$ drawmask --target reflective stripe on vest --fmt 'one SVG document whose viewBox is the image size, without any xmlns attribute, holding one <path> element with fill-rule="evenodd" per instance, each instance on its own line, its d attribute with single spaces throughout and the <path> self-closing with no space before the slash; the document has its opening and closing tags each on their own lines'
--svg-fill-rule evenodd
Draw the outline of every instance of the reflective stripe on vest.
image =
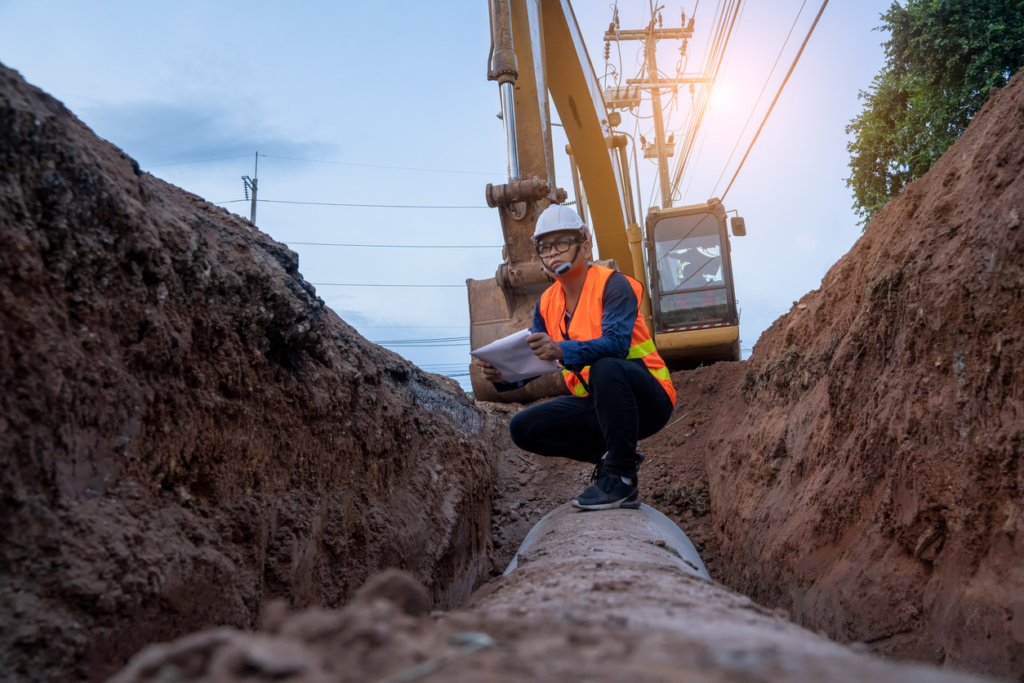
<svg viewBox="0 0 1024 683">
<path fill-rule="evenodd" d="M 603 294 L 608 278 L 616 271 L 592 264 L 588 270 L 582 293 L 574 315 L 569 324 L 569 338 L 578 341 L 588 341 L 602 336 Z M 668 370 L 658 353 L 639 310 L 634 323 L 627 359 L 641 359 L 647 368 L 662 386 L 674 404 L 676 393 Z M 552 339 L 557 342 L 566 339 L 562 332 L 566 309 L 564 293 L 557 283 L 545 290 L 540 302 L 540 312 Z M 575 397 L 584 397 L 589 394 L 584 384 L 571 370 L 563 369 L 562 373 L 568 387 Z M 626 275 L 639 304 L 642 296 L 642 284 Z M 580 373 L 584 380 L 589 380 L 590 367 L 586 366 Z"/>
</svg>

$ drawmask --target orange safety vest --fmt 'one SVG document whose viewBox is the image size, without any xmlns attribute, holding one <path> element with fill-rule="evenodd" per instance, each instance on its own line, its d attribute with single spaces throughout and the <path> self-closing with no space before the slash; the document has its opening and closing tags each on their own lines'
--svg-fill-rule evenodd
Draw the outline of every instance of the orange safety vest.
<svg viewBox="0 0 1024 683">
<path fill-rule="evenodd" d="M 588 341 L 602 337 L 603 295 L 608 278 L 616 271 L 601 266 L 591 265 L 588 270 L 579 302 L 568 326 L 569 340 Z M 676 394 L 668 369 L 656 350 L 655 345 L 638 310 L 633 327 L 631 341 L 627 359 L 641 358 L 648 369 L 663 387 L 674 405 Z M 556 342 L 567 340 L 562 331 L 565 326 L 566 301 L 562 287 L 556 282 L 542 294 L 539 304 L 539 310 L 547 328 L 549 336 Z M 562 368 L 563 376 L 571 392 L 578 397 L 588 396 L 588 392 L 584 385 L 572 371 Z M 632 277 L 626 276 L 632 287 L 639 303 L 642 297 L 642 285 Z M 586 365 L 581 374 L 588 383 L 590 367 Z"/>
</svg>

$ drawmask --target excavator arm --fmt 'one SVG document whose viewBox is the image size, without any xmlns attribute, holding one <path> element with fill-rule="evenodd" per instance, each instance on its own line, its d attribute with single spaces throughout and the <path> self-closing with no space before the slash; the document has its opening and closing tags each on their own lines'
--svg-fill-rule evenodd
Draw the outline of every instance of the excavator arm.
<svg viewBox="0 0 1024 683">
<path fill-rule="evenodd" d="M 601 260 L 616 260 L 621 271 L 642 280 L 642 276 L 635 276 L 626 232 L 628 211 L 624 180 L 612 149 L 608 116 L 600 85 L 596 77 L 570 4 L 567 0 L 542 0 L 545 44 L 549 64 L 548 87 L 574 156 L 588 200 L 591 227 Z"/>
<path fill-rule="evenodd" d="M 603 97 L 572 10 L 568 0 L 489 0 L 492 46 L 488 79 L 498 81 L 509 161 L 509 180 L 506 184 L 486 186 L 487 205 L 498 209 L 504 240 L 503 258 L 493 279 L 467 281 L 471 323 L 470 340 L 473 350 L 531 325 L 533 305 L 552 280 L 543 271 L 531 239 L 539 214 L 552 203 L 562 203 L 568 195 L 556 186 L 548 101 L 553 102 L 563 125 L 589 202 L 590 224 L 600 258 L 615 261 L 620 271 L 633 276 L 634 264 L 627 235 L 628 199 L 622 165 L 618 162 Z M 546 375 L 523 388 L 498 394 L 473 365 L 470 374 L 475 396 L 480 400 L 526 402 L 568 392 L 560 375 Z M 641 272 L 636 279 L 646 280 Z"/>
</svg>

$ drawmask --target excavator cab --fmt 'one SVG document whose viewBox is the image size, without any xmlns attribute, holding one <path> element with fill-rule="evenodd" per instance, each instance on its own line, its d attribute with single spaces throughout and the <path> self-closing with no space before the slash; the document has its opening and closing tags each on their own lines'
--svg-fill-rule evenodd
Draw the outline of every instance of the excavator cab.
<svg viewBox="0 0 1024 683">
<path fill-rule="evenodd" d="M 660 210 L 653 206 L 647 217 L 647 268 L 649 277 L 653 333 L 658 351 L 672 370 L 720 360 L 740 360 L 739 321 L 731 259 L 731 247 L 724 208 L 719 200 L 711 199 L 707 203 Z M 745 234 L 741 218 L 734 221 L 734 233 Z"/>
</svg>

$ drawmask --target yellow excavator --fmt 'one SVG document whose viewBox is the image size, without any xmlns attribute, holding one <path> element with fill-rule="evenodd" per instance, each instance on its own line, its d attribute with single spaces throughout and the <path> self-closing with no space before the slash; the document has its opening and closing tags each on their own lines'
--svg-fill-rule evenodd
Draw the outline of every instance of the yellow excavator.
<svg viewBox="0 0 1024 683">
<path fill-rule="evenodd" d="M 645 286 L 641 309 L 660 354 L 672 370 L 720 360 L 740 360 L 739 319 L 731 261 L 727 213 L 718 199 L 691 206 L 649 209 L 642 229 L 637 220 L 627 155 L 628 137 L 614 131 L 622 116 L 608 111 L 569 0 L 488 0 L 491 22 L 491 49 L 488 78 L 498 83 L 508 162 L 508 183 L 486 186 L 487 205 L 498 209 L 504 240 L 503 259 L 493 279 L 467 281 L 471 325 L 470 344 L 474 350 L 531 325 L 534 303 L 553 280 L 544 272 L 531 240 L 539 214 L 552 203 L 565 203 L 569 194 L 556 186 L 549 100 L 554 104 L 569 142 L 567 147 L 577 210 L 590 228 L 602 263 L 637 279 Z M 517 390 L 498 394 L 473 364 L 469 373 L 477 400 L 524 403 L 569 392 L 560 374 L 546 375 Z M 745 236 L 744 219 L 735 216 L 731 222 L 733 236 Z"/>
</svg>

